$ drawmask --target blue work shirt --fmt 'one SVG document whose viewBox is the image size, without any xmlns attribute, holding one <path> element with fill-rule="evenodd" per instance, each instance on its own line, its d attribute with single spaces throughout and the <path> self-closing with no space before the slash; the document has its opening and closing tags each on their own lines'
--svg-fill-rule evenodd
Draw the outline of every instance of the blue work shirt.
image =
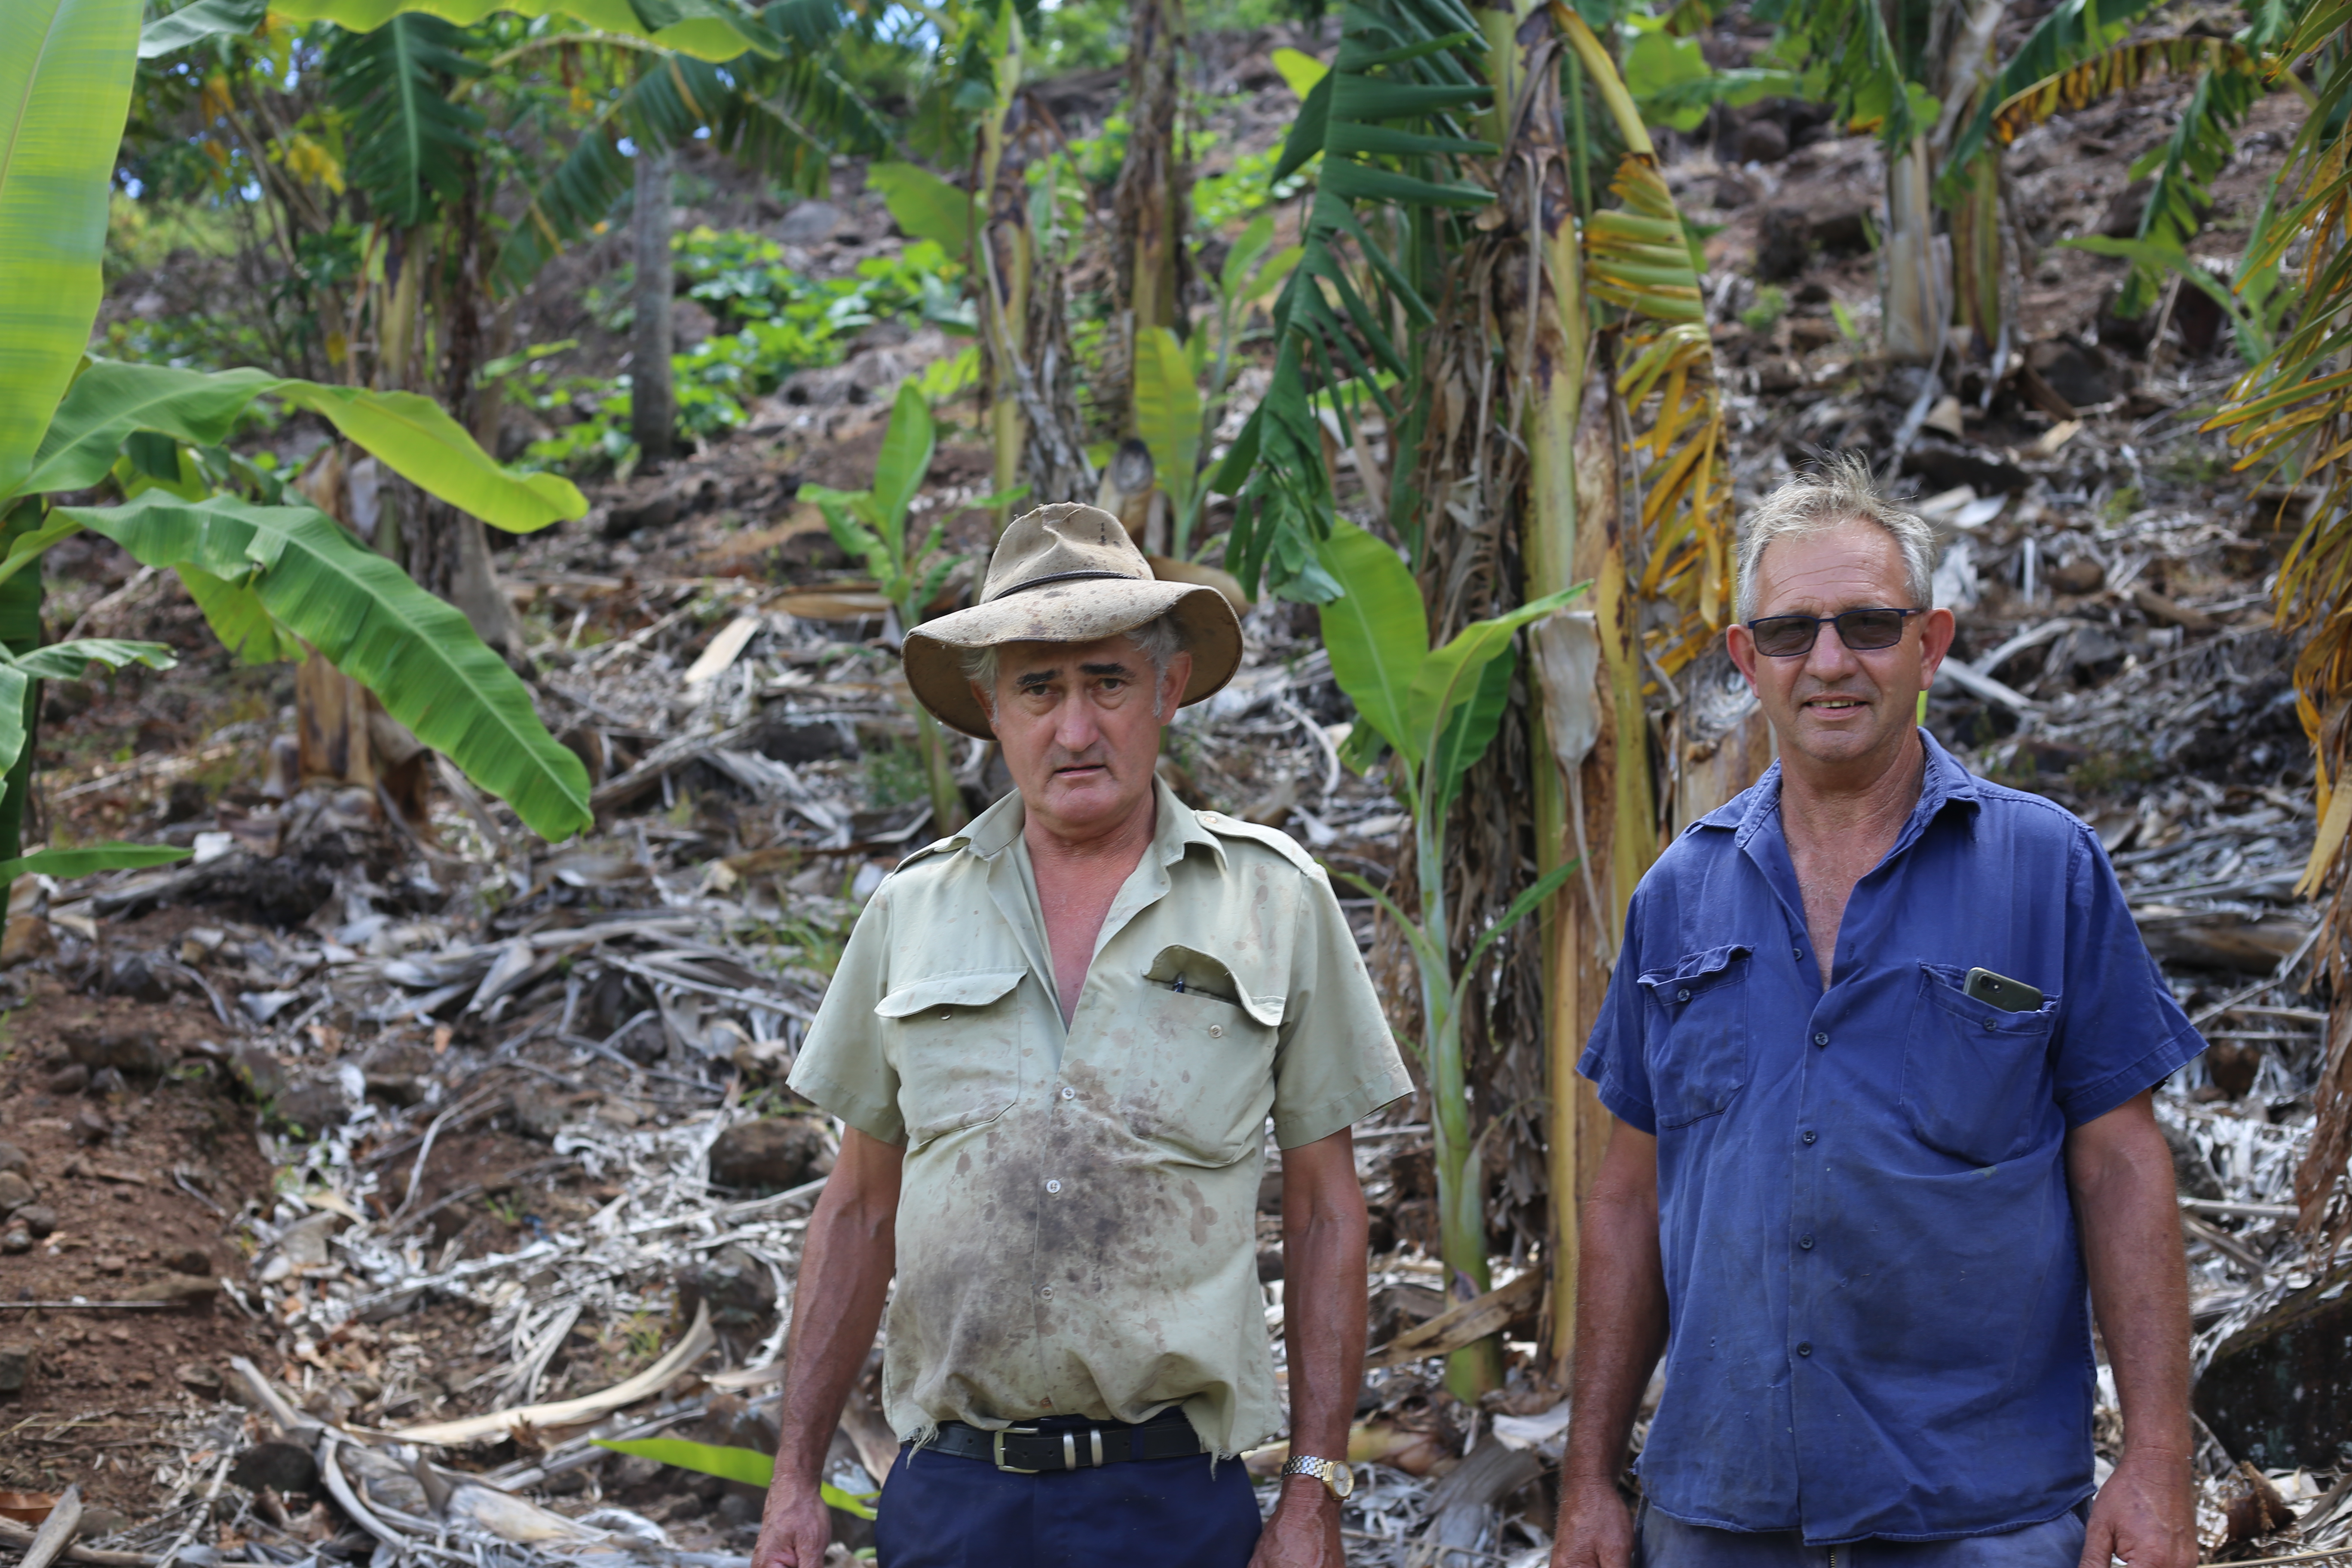
<svg viewBox="0 0 2352 1568">
<path fill-rule="evenodd" d="M 1601 1017 L 1579 1067 L 1616 1117 L 1656 1138 L 1661 1250 L 1669 1310 L 1664 1389 L 1638 1467 L 1650 1504 L 1688 1523 L 1753 1531 L 1799 1530 L 1807 1543 L 1932 1540 L 2005 1531 L 2055 1519 L 2092 1493 L 2093 1355 L 2085 1276 L 2063 1161 L 2066 1134 L 2154 1086 L 2204 1048 L 2151 961 L 2099 841 L 2084 823 L 2053 803 L 1972 777 L 1927 733 L 1923 793 L 1889 853 L 1851 892 L 1824 992 L 1780 812 L 1780 768 L 1679 837 L 1640 883 Z M 1967 971 L 1976 965 L 2041 989 L 2038 1011 L 2009 1013 L 1962 994 Z"/>
</svg>

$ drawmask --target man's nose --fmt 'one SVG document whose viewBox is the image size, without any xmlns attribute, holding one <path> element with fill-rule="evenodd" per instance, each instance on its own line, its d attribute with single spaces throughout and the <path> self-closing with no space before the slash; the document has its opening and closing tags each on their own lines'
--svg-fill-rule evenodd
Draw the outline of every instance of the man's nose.
<svg viewBox="0 0 2352 1568">
<path fill-rule="evenodd" d="M 1055 743 L 1073 755 L 1085 752 L 1094 743 L 1099 733 L 1097 720 L 1087 693 L 1082 690 L 1073 693 L 1055 709 Z"/>
<path fill-rule="evenodd" d="M 1804 671 L 1819 679 L 1832 681 L 1846 677 L 1860 668 L 1860 662 L 1845 643 L 1833 621 L 1826 620 L 1820 626 L 1814 646 L 1805 659 Z"/>
</svg>

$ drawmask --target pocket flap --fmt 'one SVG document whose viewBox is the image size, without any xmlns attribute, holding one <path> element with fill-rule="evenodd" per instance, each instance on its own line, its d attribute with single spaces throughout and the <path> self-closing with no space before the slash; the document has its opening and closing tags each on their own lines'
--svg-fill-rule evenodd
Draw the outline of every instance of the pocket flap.
<svg viewBox="0 0 2352 1568">
<path fill-rule="evenodd" d="M 1025 967 L 964 972 L 929 976 L 891 991 L 873 1007 L 874 1014 L 884 1018 L 907 1018 L 929 1008 L 946 1006 L 982 1006 L 995 1002 L 1014 989 L 1027 972 Z"/>
<path fill-rule="evenodd" d="M 1228 963 L 1206 953 L 1182 945 L 1171 945 L 1160 950 L 1144 977 L 1149 982 L 1209 996 L 1239 1007 L 1256 1022 L 1270 1028 L 1282 1023 L 1287 998 L 1281 994 L 1257 994 L 1243 985 Z"/>
<path fill-rule="evenodd" d="M 1673 967 L 1643 973 L 1638 980 L 1660 1003 L 1680 1002 L 1723 979 L 1738 962 L 1748 957 L 1752 949 L 1744 944 L 1730 944 L 1680 958 Z"/>
</svg>

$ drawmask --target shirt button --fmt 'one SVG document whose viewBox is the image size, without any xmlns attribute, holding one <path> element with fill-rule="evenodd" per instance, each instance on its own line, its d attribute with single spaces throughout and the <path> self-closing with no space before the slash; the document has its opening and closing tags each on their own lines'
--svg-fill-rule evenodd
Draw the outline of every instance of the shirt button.
<svg viewBox="0 0 2352 1568">
<path fill-rule="evenodd" d="M 1813 1144 L 1817 1141 L 1818 1135 L 1817 1131 L 1808 1129 L 1801 1133 L 1801 1141 L 1808 1145 Z"/>
<path fill-rule="evenodd" d="M 1040 1288 L 1039 1295 L 1041 1299 L 1051 1300 L 1053 1296 L 1053 1290 L 1051 1286 Z"/>
<path fill-rule="evenodd" d="M 1792 949 L 1792 958 L 1801 963 L 1803 956 L 1802 948 Z"/>
<path fill-rule="evenodd" d="M 1058 1194 L 1062 1188 L 1062 1183 L 1057 1179 L 1049 1179 L 1045 1184 L 1045 1190 L 1050 1194 Z"/>
<path fill-rule="evenodd" d="M 1814 1246 L 1814 1237 L 1809 1234 L 1800 1237 L 1798 1243 L 1801 1249 L 1809 1250 L 1812 1249 Z"/>
<path fill-rule="evenodd" d="M 1212 1038 L 1221 1038 L 1224 1032 L 1221 1025 L 1212 1024 L 1207 1030 Z"/>
<path fill-rule="evenodd" d="M 1810 1357 L 1812 1352 L 1812 1346 L 1808 1342 L 1800 1342 L 1796 1348 L 1798 1355 L 1801 1357 Z"/>
<path fill-rule="evenodd" d="M 1686 988 L 1677 990 L 1676 998 L 1677 1002 L 1687 1002 L 1691 996 L 1691 992 Z"/>
<path fill-rule="evenodd" d="M 1074 1088 L 1066 1085 L 1060 1090 L 1060 1098 L 1066 1100 L 1075 1099 L 1076 1092 Z"/>
<path fill-rule="evenodd" d="M 1824 1032 L 1816 1032 L 1812 1037 L 1812 1043 L 1817 1047 L 1826 1047 L 1829 1043 L 1829 1035 Z"/>
</svg>

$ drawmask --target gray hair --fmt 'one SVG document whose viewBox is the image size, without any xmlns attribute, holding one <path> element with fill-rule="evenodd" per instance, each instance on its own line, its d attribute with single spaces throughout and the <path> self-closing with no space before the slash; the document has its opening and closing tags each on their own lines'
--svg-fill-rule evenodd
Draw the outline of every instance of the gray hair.
<svg viewBox="0 0 2352 1568">
<path fill-rule="evenodd" d="M 1149 661 L 1153 670 L 1154 718 L 1162 717 L 1159 686 L 1171 658 L 1187 646 L 1183 629 L 1171 610 L 1123 633 Z M 983 705 L 992 712 L 999 669 L 1000 644 L 963 649 L 960 660 L 962 673 L 981 689 Z"/>
<path fill-rule="evenodd" d="M 1857 453 L 1843 452 L 1825 455 L 1812 471 L 1792 477 L 1769 494 L 1751 514 L 1740 538 L 1738 566 L 1738 616 L 1742 622 L 1756 618 L 1759 568 L 1766 547 L 1776 539 L 1813 535 L 1852 521 L 1865 521 L 1885 531 L 1895 542 L 1903 561 L 1909 607 L 1932 608 L 1935 534 L 1925 520 L 1893 500 L 1872 476 L 1868 462 Z"/>
</svg>

